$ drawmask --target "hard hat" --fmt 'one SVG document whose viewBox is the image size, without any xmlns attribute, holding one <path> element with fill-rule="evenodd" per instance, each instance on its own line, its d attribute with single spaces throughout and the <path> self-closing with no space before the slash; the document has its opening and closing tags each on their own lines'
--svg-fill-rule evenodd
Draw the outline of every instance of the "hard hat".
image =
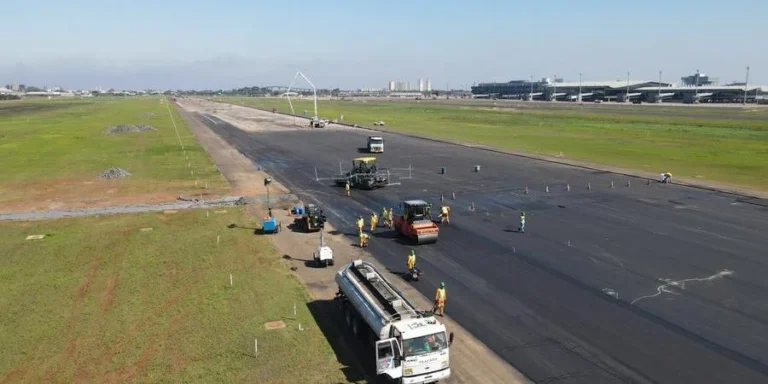
<svg viewBox="0 0 768 384">
<path fill-rule="evenodd" d="M 415 254 L 415 250 L 413 249 L 411 249 L 410 252 L 411 254 Z"/>
<path fill-rule="evenodd" d="M 444 282 L 440 282 L 440 287 L 443 288 L 445 287 L 445 283 Z"/>
</svg>

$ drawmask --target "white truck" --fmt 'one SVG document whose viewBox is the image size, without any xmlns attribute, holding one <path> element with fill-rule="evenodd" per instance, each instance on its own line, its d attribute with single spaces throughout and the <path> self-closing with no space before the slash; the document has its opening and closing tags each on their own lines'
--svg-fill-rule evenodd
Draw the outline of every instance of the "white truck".
<svg viewBox="0 0 768 384">
<path fill-rule="evenodd" d="M 367 148 L 369 153 L 384 153 L 384 141 L 382 137 L 376 136 L 369 136 L 367 140 Z"/>
<path fill-rule="evenodd" d="M 370 263 L 359 260 L 355 260 L 338 271 L 335 278 L 339 288 L 335 299 L 344 312 L 346 323 L 354 335 L 361 339 L 369 340 L 374 348 L 376 363 L 376 373 L 403 384 L 422 383 L 432 383 L 450 378 L 449 346 L 453 343 L 454 334 L 447 335 L 446 327 L 430 312 L 420 311 Z"/>
</svg>

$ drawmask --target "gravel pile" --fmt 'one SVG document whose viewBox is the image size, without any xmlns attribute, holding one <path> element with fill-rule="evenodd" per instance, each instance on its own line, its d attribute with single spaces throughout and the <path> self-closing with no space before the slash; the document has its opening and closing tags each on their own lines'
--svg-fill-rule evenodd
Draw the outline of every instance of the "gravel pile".
<svg viewBox="0 0 768 384">
<path fill-rule="evenodd" d="M 123 178 L 129 176 L 131 176 L 131 173 L 127 172 L 127 171 L 120 168 L 119 168 L 114 167 L 107 170 L 106 170 L 99 174 L 99 178 L 106 179 L 116 179 Z"/>
<path fill-rule="evenodd" d="M 140 132 L 153 131 L 156 129 L 151 126 L 147 125 L 119 125 L 108 128 L 105 132 L 105 134 L 110 135 L 114 134 L 129 133 L 136 133 Z"/>
</svg>

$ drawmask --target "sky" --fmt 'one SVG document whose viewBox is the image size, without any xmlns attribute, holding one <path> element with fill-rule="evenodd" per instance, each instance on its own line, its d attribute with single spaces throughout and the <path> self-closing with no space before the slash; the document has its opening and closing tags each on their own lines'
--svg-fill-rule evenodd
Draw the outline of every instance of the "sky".
<svg viewBox="0 0 768 384">
<path fill-rule="evenodd" d="M 473 83 L 557 76 L 575 82 L 581 72 L 585 81 L 626 79 L 628 71 L 632 80 L 657 80 L 660 69 L 665 82 L 679 83 L 681 77 L 699 71 L 720 79 L 720 84 L 745 80 L 745 66 L 751 66 L 749 83 L 768 84 L 768 45 L 765 40 L 768 0 L 747 0 L 727 2 L 703 0 L 591 1 L 441 0 L 338 1 L 180 0 L 149 1 L 83 0 L 3 1 L 0 26 L 5 32 L 0 44 L 0 85 L 15 83 L 89 89 L 97 87 L 123 89 L 227 89 L 248 86 L 288 85 L 300 70 L 319 88 L 385 88 L 390 80 L 405 80 L 415 84 L 419 78 L 430 79 L 434 89 L 469 88 Z"/>
</svg>

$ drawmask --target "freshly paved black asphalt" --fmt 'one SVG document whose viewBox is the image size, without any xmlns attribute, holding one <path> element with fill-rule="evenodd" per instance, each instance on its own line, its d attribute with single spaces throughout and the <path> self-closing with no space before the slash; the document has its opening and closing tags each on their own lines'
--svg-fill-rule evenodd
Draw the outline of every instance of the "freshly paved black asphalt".
<svg viewBox="0 0 768 384">
<path fill-rule="evenodd" d="M 415 287 L 430 297 L 439 281 L 446 281 L 448 294 L 447 313 L 535 382 L 584 383 L 647 382 L 672 383 L 768 383 L 768 235 L 768 204 L 752 199 L 747 202 L 736 196 L 637 179 L 463 147 L 385 133 L 385 154 L 377 155 L 380 167 L 413 168 L 412 179 L 399 179 L 401 184 L 373 191 L 356 191 L 348 198 L 328 180 L 315 181 L 315 167 L 320 178 L 329 178 L 338 173 L 340 160 L 345 172 L 371 132 L 353 129 L 311 130 L 247 133 L 213 117 L 201 121 L 305 200 L 320 203 L 335 226 L 352 235 L 356 216 L 394 206 L 404 199 L 421 198 L 432 202 L 437 213 L 442 193 L 453 212 L 451 225 L 442 225 L 438 244 L 413 247 L 383 229 L 372 238 L 370 251 L 393 272 L 403 272 L 407 250 L 414 247 L 425 276 Z M 516 233 L 521 208 L 528 212 L 526 234 Z M 438 174 L 441 166 L 448 168 L 445 175 Z M 409 171 L 392 170 L 404 177 Z M 473 172 L 473 165 L 481 165 L 480 172 Z M 350 244 L 358 240 L 350 234 Z M 467 209 L 474 201 L 475 211 Z"/>
</svg>

